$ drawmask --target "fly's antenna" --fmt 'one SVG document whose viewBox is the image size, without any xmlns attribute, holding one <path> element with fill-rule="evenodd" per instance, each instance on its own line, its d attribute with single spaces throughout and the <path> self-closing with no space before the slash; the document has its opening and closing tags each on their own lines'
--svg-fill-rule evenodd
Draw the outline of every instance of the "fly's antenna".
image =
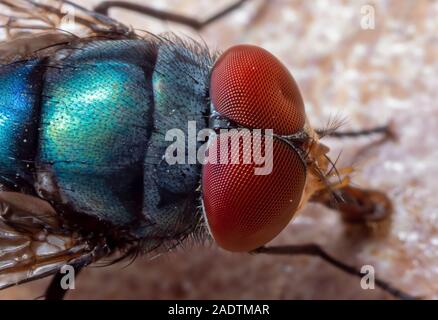
<svg viewBox="0 0 438 320">
<path fill-rule="evenodd" d="M 365 275 L 360 270 L 333 257 L 317 244 L 305 244 L 301 245 L 287 245 L 279 246 L 261 247 L 251 252 L 255 254 L 284 255 L 292 256 L 295 255 L 305 255 L 316 256 L 335 267 L 351 275 L 361 278 Z M 420 299 L 393 286 L 388 282 L 376 277 L 374 280 L 377 287 L 390 294 L 394 297 L 403 300 L 415 300 Z"/>
<path fill-rule="evenodd" d="M 324 185 L 326 190 L 330 196 L 330 203 L 335 207 L 337 207 L 338 203 L 343 202 L 344 202 L 343 196 L 339 194 L 332 186 L 328 180 L 327 174 L 323 173 L 319 167 L 315 166 L 313 166 L 313 170 L 318 177 L 319 177 L 321 181 Z M 341 179 L 340 177 L 339 175 L 339 179 Z"/>
<path fill-rule="evenodd" d="M 325 154 L 324 153 L 324 158 L 330 163 L 331 167 L 327 173 L 326 172 L 326 176 L 327 178 L 331 176 L 332 174 L 332 172 L 334 172 L 336 177 L 337 177 L 339 182 L 341 182 L 341 177 L 336 165 L 339 160 L 342 153 L 342 151 L 340 151 L 335 161 L 334 162 Z"/>
</svg>

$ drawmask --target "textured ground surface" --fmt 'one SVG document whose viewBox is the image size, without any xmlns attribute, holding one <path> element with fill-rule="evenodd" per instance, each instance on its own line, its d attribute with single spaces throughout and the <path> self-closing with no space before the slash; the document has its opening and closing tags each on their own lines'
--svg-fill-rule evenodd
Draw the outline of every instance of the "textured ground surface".
<svg viewBox="0 0 438 320">
<path fill-rule="evenodd" d="M 233 44 L 243 42 L 261 45 L 271 51 L 287 64 L 302 89 L 308 116 L 315 126 L 324 126 L 330 117 L 337 114 L 348 118 L 345 128 L 363 128 L 392 122 L 400 140 L 359 153 L 360 149 L 368 143 L 369 139 L 334 141 L 327 140 L 335 158 L 342 148 L 341 164 L 348 165 L 354 163 L 357 171 L 353 179 L 357 185 L 385 190 L 394 202 L 395 212 L 389 225 L 377 228 L 349 227 L 343 225 L 336 213 L 316 205 L 308 205 L 295 220 L 274 242 L 278 244 L 317 242 L 338 257 L 355 265 L 372 264 L 378 275 L 412 294 L 438 298 L 438 164 L 438 143 L 436 137 L 438 122 L 438 20 L 438 2 L 424 0 L 414 1 L 375 1 L 375 30 L 361 29 L 361 6 L 367 2 L 275 0 L 264 2 L 254 1 L 200 33 L 211 47 L 224 49 Z M 379 290 L 361 290 L 358 280 L 339 271 L 315 258 L 306 257 L 284 258 L 227 253 L 212 247 L 191 247 L 150 261 L 141 258 L 124 270 L 121 265 L 104 268 L 89 268 L 78 279 L 75 289 L 67 298 L 106 299 L 197 298 L 328 299 L 389 298 Z M 231 1 L 160 1 L 159 7 L 197 17 L 208 16 Z M 191 30 L 122 11 L 114 11 L 114 15 L 138 28 L 159 32 L 169 30 L 191 34 Z M 0 299 L 34 298 L 40 295 L 48 281 L 43 280 L 0 292 Z"/>
</svg>

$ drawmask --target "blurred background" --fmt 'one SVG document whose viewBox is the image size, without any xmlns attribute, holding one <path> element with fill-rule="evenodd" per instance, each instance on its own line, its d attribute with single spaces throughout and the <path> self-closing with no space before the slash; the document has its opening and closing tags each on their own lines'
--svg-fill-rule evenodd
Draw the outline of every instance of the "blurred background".
<svg viewBox="0 0 438 320">
<path fill-rule="evenodd" d="M 252 43 L 268 49 L 287 65 L 300 87 L 304 98 L 308 118 L 314 127 L 324 127 L 335 116 L 347 119 L 343 129 L 362 129 L 390 123 L 399 139 L 370 147 L 380 137 L 323 141 L 333 149 L 330 154 L 334 159 L 342 151 L 338 166 L 355 165 L 354 183 L 359 186 L 379 189 L 387 193 L 394 203 L 394 213 L 389 222 L 380 225 L 350 226 L 343 223 L 337 213 L 315 204 L 309 204 L 271 244 L 319 243 L 334 256 L 356 266 L 373 265 L 377 276 L 412 294 L 429 298 L 438 298 L 438 147 L 438 42 L 438 1 L 420 0 L 416 1 L 266 0 L 249 0 L 245 5 L 200 32 L 124 10 L 112 9 L 109 14 L 132 27 L 158 33 L 170 31 L 204 40 L 211 48 L 223 50 L 236 43 Z M 76 289 L 67 294 L 67 299 L 347 299 L 384 299 L 392 298 L 380 290 L 362 290 L 358 280 L 313 257 L 279 257 L 226 253 L 212 244 L 208 246 L 191 245 L 155 258 L 141 257 L 128 267 L 123 263 L 106 268 L 87 268 L 76 280 Z M 203 20 L 235 1 L 164 0 L 160 1 L 138 1 L 156 8 L 197 18 Z M 50 279 L 42 280 L 0 291 L 0 299 L 34 299 L 43 293 Z M 76 0 L 80 4 L 91 8 L 100 1 Z M 374 26 L 370 19 L 374 13 Z"/>
</svg>

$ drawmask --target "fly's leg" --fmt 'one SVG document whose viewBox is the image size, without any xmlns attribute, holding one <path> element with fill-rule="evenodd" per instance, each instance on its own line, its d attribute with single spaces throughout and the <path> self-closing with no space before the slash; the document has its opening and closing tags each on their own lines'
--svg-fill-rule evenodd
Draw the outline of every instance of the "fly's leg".
<svg viewBox="0 0 438 320">
<path fill-rule="evenodd" d="M 53 276 L 53 277 L 51 281 L 44 294 L 45 300 L 63 300 L 65 296 L 69 289 L 66 289 L 62 288 L 61 283 L 62 280 L 66 275 L 60 271 Z M 73 266 L 75 274 L 76 277 L 82 269 L 82 266 Z"/>
<path fill-rule="evenodd" d="M 337 268 L 351 275 L 361 278 L 365 275 L 358 270 L 358 269 L 342 262 L 338 260 L 329 254 L 317 244 L 305 244 L 301 245 L 292 245 L 261 247 L 253 251 L 252 253 L 260 254 L 281 255 L 305 255 L 316 256 L 327 262 Z M 399 299 L 408 300 L 419 299 L 401 290 L 394 287 L 389 283 L 379 278 L 375 277 L 375 284 L 380 288 L 386 292 Z"/>
<path fill-rule="evenodd" d="M 212 16 L 204 20 L 200 20 L 182 15 L 156 9 L 149 6 L 130 2 L 120 1 L 103 1 L 93 9 L 100 14 L 108 15 L 109 8 L 115 8 L 115 7 L 129 10 L 144 14 L 159 19 L 169 21 L 185 25 L 193 28 L 196 30 L 200 30 L 209 24 L 218 20 L 243 5 L 243 4 L 249 0 L 239 0 Z"/>
<path fill-rule="evenodd" d="M 388 125 L 379 126 L 368 129 L 359 130 L 351 131 L 337 131 L 336 129 L 322 130 L 316 130 L 317 134 L 321 137 L 346 138 L 354 138 L 379 134 L 383 135 L 387 139 L 396 139 L 396 134 L 395 134 L 391 124 L 386 124 Z"/>
<path fill-rule="evenodd" d="M 379 222 L 387 218 L 392 214 L 393 210 L 392 202 L 390 200 L 384 193 L 376 190 L 356 188 L 349 185 L 335 190 L 325 189 L 314 194 L 310 200 L 311 201 L 320 203 L 329 208 L 339 211 L 344 221 L 352 223 Z M 337 201 L 334 201 L 333 192 L 335 193 Z"/>
<path fill-rule="evenodd" d="M 343 131 L 339 132 L 335 131 L 329 133 L 326 135 L 332 137 L 337 138 L 352 138 L 371 135 L 376 134 L 380 134 L 392 136 L 394 135 L 391 129 L 390 125 L 383 125 L 385 126 L 380 126 L 369 129 L 360 130 L 354 131 Z"/>
</svg>

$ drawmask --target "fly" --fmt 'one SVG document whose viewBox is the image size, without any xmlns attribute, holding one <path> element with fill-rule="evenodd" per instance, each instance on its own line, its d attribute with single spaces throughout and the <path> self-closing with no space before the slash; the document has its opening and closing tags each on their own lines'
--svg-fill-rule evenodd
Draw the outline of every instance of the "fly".
<svg viewBox="0 0 438 320">
<path fill-rule="evenodd" d="M 2 0 L 2 4 L 14 12 L 5 26 L 9 39 L 0 44 L 0 81 L 1 85 L 0 120 L 1 211 L 0 218 L 0 289 L 55 274 L 46 294 L 47 299 L 62 298 L 65 292 L 59 285 L 61 267 L 71 265 L 78 271 L 88 265 L 112 256 L 115 262 L 155 251 L 167 251 L 188 238 L 212 239 L 225 250 L 269 254 L 307 254 L 317 256 L 353 275 L 363 276 L 358 270 L 335 259 L 316 244 L 270 247 L 264 246 L 280 232 L 309 200 L 340 210 L 345 220 L 359 222 L 376 221 L 386 218 L 392 211 L 390 199 L 378 191 L 355 188 L 350 185 L 350 168 L 337 169 L 334 162 L 327 156 L 329 150 L 320 140 L 326 135 L 346 136 L 386 132 L 387 127 L 356 133 L 314 130 L 307 118 L 301 93 L 292 75 L 276 57 L 262 48 L 249 45 L 234 46 L 223 53 L 212 52 L 203 44 L 171 34 L 141 36 L 123 24 L 107 16 L 108 9 L 114 6 L 133 10 L 200 29 L 246 2 L 239 1 L 204 22 L 131 3 L 106 1 L 91 11 L 68 1 L 56 1 L 46 4 L 34 1 L 17 1 Z M 183 135 L 188 134 L 187 123 L 194 123 L 198 129 L 208 131 L 205 145 L 196 140 L 195 148 L 205 147 L 208 162 L 170 164 L 166 156 L 169 145 L 165 135 L 176 128 Z M 59 20 L 65 15 L 60 9 L 62 2 L 76 9 L 75 20 L 89 31 L 85 36 L 78 36 L 58 29 Z M 256 145 L 262 148 L 261 156 L 273 165 L 267 174 L 254 175 L 255 164 L 239 162 Z M 376 279 L 376 285 L 399 298 L 412 298 L 383 280 Z M 223 150 L 233 163 L 224 163 L 216 156 Z M 46 31 L 41 33 L 13 33 L 16 29 Z M 226 145 L 232 139 L 238 141 L 238 145 Z M 239 142 L 246 139 L 250 144 L 241 146 Z M 181 147 L 185 156 L 186 146 L 185 141 Z"/>
</svg>

